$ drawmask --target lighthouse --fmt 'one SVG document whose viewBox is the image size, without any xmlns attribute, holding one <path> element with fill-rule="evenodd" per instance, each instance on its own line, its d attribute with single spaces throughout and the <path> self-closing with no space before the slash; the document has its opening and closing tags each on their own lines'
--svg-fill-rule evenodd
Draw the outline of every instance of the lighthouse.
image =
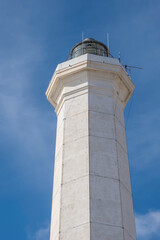
<svg viewBox="0 0 160 240">
<path fill-rule="evenodd" d="M 111 56 L 107 47 L 102 43 L 91 38 L 87 38 L 73 47 L 70 53 L 70 60 L 60 63 L 57 67 L 49 84 L 46 94 L 48 100 L 53 106 L 57 115 L 57 125 L 55 155 L 53 194 L 50 233 L 50 240 L 136 240 L 135 221 L 134 216 L 127 149 L 124 116 L 124 109 L 134 90 L 134 86 L 129 76 L 119 61 Z"/>
</svg>

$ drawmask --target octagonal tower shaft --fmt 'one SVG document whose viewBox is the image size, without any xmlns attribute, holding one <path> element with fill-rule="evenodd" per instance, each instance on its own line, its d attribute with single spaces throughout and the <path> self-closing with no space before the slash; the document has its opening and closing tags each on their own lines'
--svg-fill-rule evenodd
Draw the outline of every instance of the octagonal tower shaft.
<svg viewBox="0 0 160 240">
<path fill-rule="evenodd" d="M 51 221 L 50 240 L 136 240 L 135 226 L 130 179 L 126 140 L 124 118 L 123 114 L 124 108 L 134 90 L 134 86 L 131 80 L 117 59 L 107 58 L 90 54 L 86 54 L 58 65 L 46 93 L 48 99 L 54 107 L 57 114 L 57 128 L 55 158 L 54 180 Z"/>
</svg>

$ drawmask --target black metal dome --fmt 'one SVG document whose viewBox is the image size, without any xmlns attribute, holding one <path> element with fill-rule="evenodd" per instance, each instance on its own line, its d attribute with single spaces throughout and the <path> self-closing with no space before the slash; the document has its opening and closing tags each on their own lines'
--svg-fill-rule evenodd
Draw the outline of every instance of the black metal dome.
<svg viewBox="0 0 160 240">
<path fill-rule="evenodd" d="M 72 58 L 74 58 L 84 54 L 88 53 L 96 55 L 104 56 L 108 57 L 109 55 L 109 51 L 105 44 L 102 43 L 92 38 L 87 38 L 85 39 L 81 42 L 77 44 L 71 49 L 70 56 Z"/>
</svg>

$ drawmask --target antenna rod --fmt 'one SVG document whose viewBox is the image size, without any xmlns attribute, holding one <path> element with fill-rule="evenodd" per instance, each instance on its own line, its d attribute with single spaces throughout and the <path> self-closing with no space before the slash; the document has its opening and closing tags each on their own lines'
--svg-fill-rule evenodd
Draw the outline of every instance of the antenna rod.
<svg viewBox="0 0 160 240">
<path fill-rule="evenodd" d="M 108 57 L 109 55 L 109 33 L 107 33 L 107 41 L 108 53 Z"/>
<path fill-rule="evenodd" d="M 143 69 L 142 67 L 135 66 L 123 65 L 125 68 L 125 69 L 130 68 Z"/>
<path fill-rule="evenodd" d="M 84 32 L 82 32 L 82 43 L 84 39 Z"/>
<path fill-rule="evenodd" d="M 127 64 L 127 67 L 140 69 L 144 69 L 142 67 L 134 66 L 128 66 Z"/>
</svg>

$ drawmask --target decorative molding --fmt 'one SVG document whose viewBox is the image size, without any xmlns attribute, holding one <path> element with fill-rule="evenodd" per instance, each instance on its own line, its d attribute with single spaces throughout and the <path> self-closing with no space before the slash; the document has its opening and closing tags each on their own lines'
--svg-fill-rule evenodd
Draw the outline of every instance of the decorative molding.
<svg viewBox="0 0 160 240">
<path fill-rule="evenodd" d="M 51 80 L 48 88 L 46 92 L 46 94 L 47 98 L 57 111 L 60 105 L 60 104 L 66 96 L 77 93 L 86 89 L 93 88 L 98 90 L 99 91 L 111 91 L 108 89 L 104 89 L 97 87 L 93 86 L 89 83 L 89 79 L 86 74 L 86 77 L 85 75 L 86 86 L 81 87 L 77 89 L 71 91 L 67 93 L 63 93 L 64 87 L 65 89 L 65 84 L 68 83 L 75 81 L 81 78 L 83 76 L 76 76 L 76 74 L 86 72 L 100 72 L 103 74 L 114 74 L 114 80 L 112 79 L 110 80 L 114 81 L 113 84 L 115 83 L 121 85 L 121 89 L 124 86 L 125 91 L 127 91 L 127 94 L 123 100 L 118 96 L 119 92 L 117 89 L 117 92 L 113 90 L 112 93 L 121 103 L 124 108 L 131 96 L 134 90 L 134 85 L 122 66 L 118 61 L 117 63 L 117 59 L 112 59 L 111 63 L 110 63 L 108 58 L 107 57 L 108 62 L 91 60 L 93 55 L 89 54 L 83 55 L 80 58 L 79 56 L 80 60 L 78 63 L 78 58 L 76 60 L 70 60 L 59 65 L 58 66 Z M 104 59 L 104 57 L 97 56 L 99 60 Z M 106 82 L 108 80 L 103 77 L 102 81 Z M 70 81 L 69 76 L 73 75 L 71 80 Z M 96 57 L 93 54 L 94 58 Z M 68 62 L 70 63 L 68 66 Z"/>
</svg>

